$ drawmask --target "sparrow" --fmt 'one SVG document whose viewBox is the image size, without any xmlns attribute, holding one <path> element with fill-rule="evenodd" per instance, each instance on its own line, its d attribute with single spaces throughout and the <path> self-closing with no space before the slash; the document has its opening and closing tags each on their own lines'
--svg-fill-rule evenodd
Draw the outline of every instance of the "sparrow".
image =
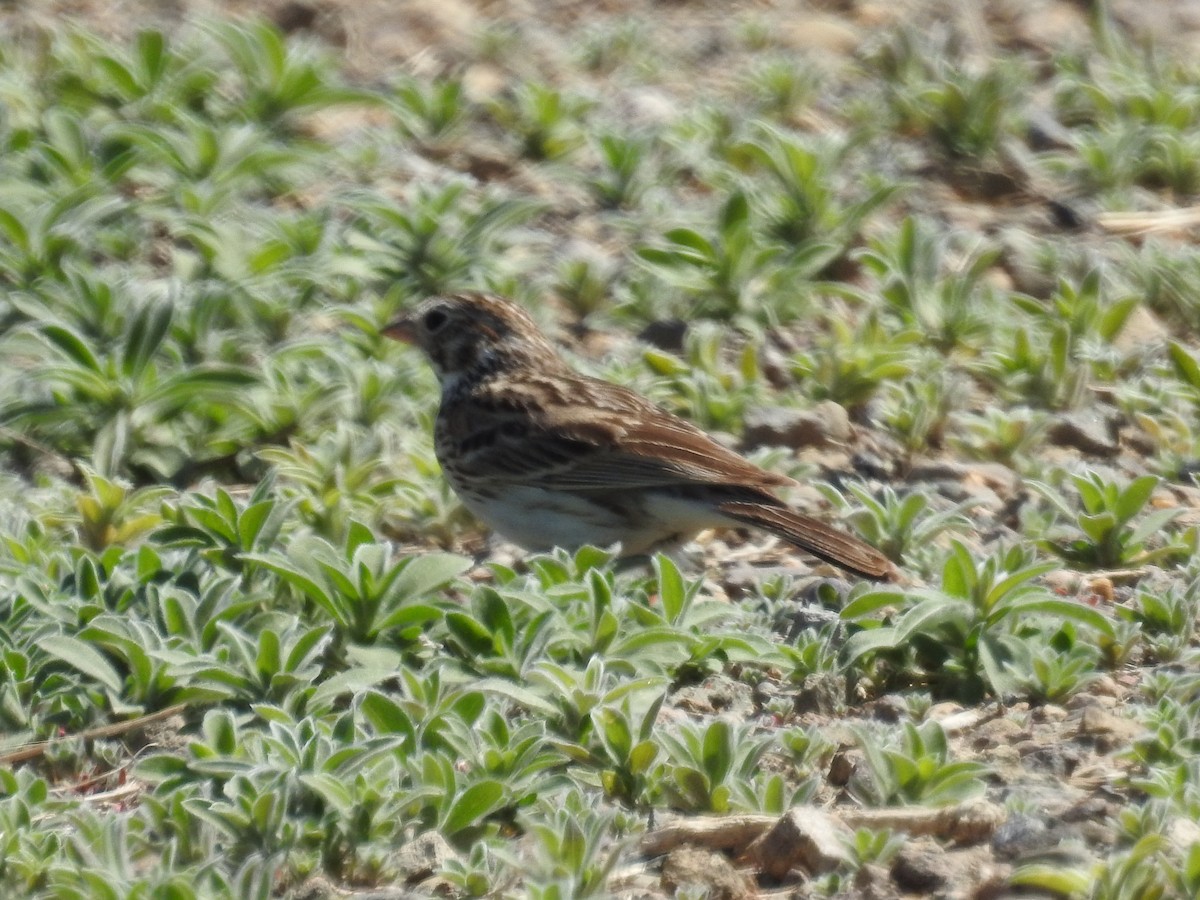
<svg viewBox="0 0 1200 900">
<path fill-rule="evenodd" d="M 579 373 L 567 363 L 520 305 L 488 293 L 466 292 L 431 297 L 386 326 L 382 334 L 422 349 L 439 380 L 441 397 L 434 429 L 435 452 L 448 482 L 467 508 L 494 531 L 528 550 L 619 545 L 622 556 L 637 556 L 677 547 L 707 528 L 751 526 L 771 533 L 811 555 L 868 579 L 891 579 L 897 572 L 890 560 L 870 545 L 820 520 L 794 511 L 772 492 L 796 484 L 792 479 L 760 468 L 693 425 L 625 387 Z"/>
</svg>

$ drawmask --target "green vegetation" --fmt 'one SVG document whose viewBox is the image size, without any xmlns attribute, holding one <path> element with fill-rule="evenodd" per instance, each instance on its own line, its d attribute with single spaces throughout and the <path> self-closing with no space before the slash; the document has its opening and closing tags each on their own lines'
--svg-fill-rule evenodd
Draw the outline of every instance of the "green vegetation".
<svg viewBox="0 0 1200 900">
<path fill-rule="evenodd" d="M 0 896 L 262 898 L 297 892 L 316 875 L 353 889 L 404 884 L 399 848 L 438 834 L 448 854 L 420 877 L 452 896 L 604 897 L 643 833 L 670 815 L 784 812 L 797 806 L 940 807 L 983 798 L 1018 809 L 1041 747 L 1009 756 L 942 725 L 949 700 L 977 709 L 1001 701 L 1021 740 L 1093 750 L 1104 802 L 1122 801 L 1082 855 L 1016 860 L 1010 883 L 1064 897 L 1194 896 L 1200 886 L 1200 845 L 1179 826 L 1200 816 L 1200 605 L 1195 476 L 1200 449 L 1200 253 L 1168 232 L 1131 244 L 1032 228 L 991 206 L 985 228 L 960 225 L 988 199 L 1024 202 L 1008 182 L 1014 144 L 1030 176 L 1110 212 L 1195 203 L 1200 191 L 1200 69 L 1140 52 L 1097 11 L 1094 47 L 970 68 L 947 35 L 904 27 L 827 71 L 808 65 L 759 19 L 728 25 L 732 72 L 703 94 L 671 93 L 673 65 L 708 66 L 642 21 L 598 22 L 551 65 L 521 56 L 508 25 L 481 30 L 477 50 L 503 83 L 489 94 L 459 70 L 352 79 L 323 46 L 254 22 L 197 23 L 112 41 L 64 24 L 0 49 L 0 487 Z M 378 336 L 389 317 L 429 293 L 469 285 L 516 296 L 578 349 L 582 366 L 634 387 L 709 429 L 737 436 L 755 407 L 841 404 L 849 436 L 762 451 L 771 467 L 818 486 L 845 523 L 903 567 L 906 583 L 815 587 L 803 568 L 741 576 L 730 569 L 779 551 L 708 553 L 701 573 L 663 557 L 631 568 L 595 547 L 512 560 L 481 554 L 480 532 L 444 485 L 430 443 L 436 384 L 419 357 Z M 831 897 L 914 841 L 896 823 L 847 831 L 845 860 L 809 885 Z M 1106 750 L 1076 720 L 1098 684 L 1140 731 Z M 1027 95 L 1036 81 L 1067 136 L 1050 150 L 1026 145 Z M 627 89 L 650 84 L 670 96 L 669 109 L 636 115 Z M 841 781 L 830 772 L 847 747 L 862 759 Z M 929 196 L 951 184 L 954 216 L 937 212 Z M 1082 437 L 1079 421 L 1116 424 Z"/>
</svg>

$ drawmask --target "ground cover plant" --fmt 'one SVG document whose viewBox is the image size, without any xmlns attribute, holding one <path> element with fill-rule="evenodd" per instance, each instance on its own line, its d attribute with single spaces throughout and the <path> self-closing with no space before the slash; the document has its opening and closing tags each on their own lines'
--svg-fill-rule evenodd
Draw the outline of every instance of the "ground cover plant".
<svg viewBox="0 0 1200 900">
<path fill-rule="evenodd" d="M 1129 3 L 1063 3 L 1044 12 L 919 2 L 905 14 L 873 4 L 604 4 L 585 21 L 457 6 L 254 4 L 236 19 L 185 3 L 133 23 L 86 4 L 0 10 L 0 551 L 0 895 L 18 897 L 546 897 L 940 896 L 1193 897 L 1200 888 L 1200 565 L 1198 252 L 1200 73 L 1172 4 L 1139 19 Z M 839 518 L 905 571 L 898 584 L 851 583 L 763 538 L 733 532 L 704 538 L 687 558 L 619 564 L 605 547 L 527 556 L 489 542 L 443 484 L 429 438 L 437 386 L 420 356 L 379 336 L 390 317 L 432 292 L 462 287 L 491 289 L 523 301 L 583 369 L 635 388 L 805 484 L 795 501 Z M 820 853 L 782 855 L 782 826 L 818 832 Z"/>
</svg>

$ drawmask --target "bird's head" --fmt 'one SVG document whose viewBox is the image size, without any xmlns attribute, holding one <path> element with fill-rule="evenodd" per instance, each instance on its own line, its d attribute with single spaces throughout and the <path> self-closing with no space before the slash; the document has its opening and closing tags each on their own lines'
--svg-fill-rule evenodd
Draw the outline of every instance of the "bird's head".
<svg viewBox="0 0 1200 900">
<path fill-rule="evenodd" d="M 386 326 L 382 333 L 391 338 L 416 345 L 425 353 L 441 382 L 469 372 L 498 369 L 520 362 L 532 362 L 541 369 L 557 360 L 557 352 L 542 334 L 531 316 L 514 302 L 490 294 L 466 292 L 431 297 Z"/>
</svg>

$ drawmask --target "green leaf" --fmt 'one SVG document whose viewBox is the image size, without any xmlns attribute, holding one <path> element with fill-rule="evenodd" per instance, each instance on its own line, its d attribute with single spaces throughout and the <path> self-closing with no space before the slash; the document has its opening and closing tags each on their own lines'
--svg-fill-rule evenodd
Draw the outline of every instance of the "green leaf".
<svg viewBox="0 0 1200 900">
<path fill-rule="evenodd" d="M 659 754 L 660 748 L 654 741 L 648 739 L 640 742 L 629 752 L 628 764 L 629 770 L 638 776 L 648 771 L 650 767 Z"/>
<path fill-rule="evenodd" d="M 1017 695 L 1023 686 L 1013 673 L 1014 668 L 1024 669 L 1024 666 L 1014 665 L 1014 660 L 1017 655 L 1016 649 L 1019 645 L 1011 635 L 997 635 L 985 632 L 980 638 L 977 649 L 980 663 L 992 691 L 1002 700 Z"/>
<path fill-rule="evenodd" d="M 1113 514 L 1107 511 L 1092 515 L 1084 514 L 1079 515 L 1077 522 L 1081 529 L 1094 544 L 1103 544 L 1108 536 L 1117 526 L 1117 521 Z"/>
<path fill-rule="evenodd" d="M 703 746 L 703 766 L 711 784 L 718 785 L 723 783 L 732 765 L 733 757 L 732 729 L 725 719 L 715 719 L 708 727 L 705 732 Z"/>
<path fill-rule="evenodd" d="M 372 634 L 377 635 L 393 630 L 402 631 L 436 621 L 443 613 L 438 607 L 427 604 L 408 603 L 384 616 L 374 623 L 371 629 Z"/>
<path fill-rule="evenodd" d="M 696 261 L 705 262 L 715 259 L 717 254 L 713 244 L 701 234 L 691 229 L 683 228 L 679 228 L 668 231 L 665 238 L 678 248 L 684 248 L 692 252 L 684 255 Z"/>
<path fill-rule="evenodd" d="M 389 697 L 374 690 L 367 690 L 358 698 L 358 709 L 367 721 L 381 734 L 398 734 L 411 737 L 415 736 L 415 731 L 411 718 L 403 708 Z"/>
<path fill-rule="evenodd" d="M 396 578 L 391 588 L 401 596 L 408 597 L 418 597 L 442 587 L 469 569 L 473 563 L 469 558 L 447 553 L 432 553 L 412 558 Z"/>
<path fill-rule="evenodd" d="M 851 665 L 864 656 L 882 651 L 890 651 L 896 649 L 900 643 L 897 634 L 897 630 L 893 627 L 879 627 L 858 632 L 850 636 L 844 644 L 841 652 L 847 663 Z"/>
<path fill-rule="evenodd" d="M 504 802 L 505 791 L 502 783 L 496 780 L 485 780 L 472 785 L 455 799 L 441 827 L 441 831 L 445 836 L 450 837 L 475 824 L 499 808 Z"/>
<path fill-rule="evenodd" d="M 1200 362 L 1183 345 L 1171 340 L 1168 344 L 1168 350 L 1172 363 L 1179 378 L 1196 390 L 1200 390 Z"/>
<path fill-rule="evenodd" d="M 499 695 L 508 699 L 526 708 L 531 712 L 543 715 L 558 715 L 558 708 L 543 696 L 528 688 L 500 679 L 492 678 L 472 682 L 473 687 L 478 690 Z"/>
<path fill-rule="evenodd" d="M 677 624 L 686 605 L 687 591 L 683 578 L 678 568 L 670 558 L 663 554 L 657 554 L 654 558 L 654 565 L 657 575 L 658 598 L 668 623 Z"/>
<path fill-rule="evenodd" d="M 1156 475 L 1144 475 L 1131 482 L 1119 496 L 1114 512 L 1121 523 L 1129 522 L 1139 513 L 1149 500 L 1154 490 L 1158 487 L 1160 480 Z"/>
<path fill-rule="evenodd" d="M 1182 508 L 1163 508 L 1154 511 L 1145 516 L 1129 534 L 1125 541 L 1126 545 L 1132 548 L 1138 548 L 1151 537 L 1155 535 L 1171 522 L 1188 511 Z"/>
<path fill-rule="evenodd" d="M 457 640 L 461 642 L 467 652 L 474 656 L 492 656 L 495 652 L 492 633 L 488 628 L 466 613 L 451 611 L 446 614 L 445 621 L 446 628 Z"/>
<path fill-rule="evenodd" d="M 962 603 L 947 597 L 933 597 L 906 611 L 897 621 L 895 627 L 898 640 L 902 643 L 907 643 L 916 634 L 933 635 L 942 625 L 955 624 L 964 632 L 969 628 L 970 616 L 968 608 Z"/>
<path fill-rule="evenodd" d="M 8 242 L 24 250 L 29 250 L 29 239 L 28 232 L 20 218 L 5 209 L 0 208 L 0 230 Z"/>
<path fill-rule="evenodd" d="M 1043 615 L 1057 619 L 1077 622 L 1089 626 L 1107 638 L 1114 638 L 1113 624 L 1110 618 L 1095 608 L 1079 602 L 1047 596 L 1026 598 L 1010 607 L 1010 615 L 1016 615 L 1018 622 L 1024 622 L 1028 616 Z"/>
<path fill-rule="evenodd" d="M 285 557 L 274 554 L 243 553 L 237 558 L 253 563 L 277 574 L 336 619 L 340 621 L 343 612 L 338 605 L 333 603 L 325 588 L 296 568 L 292 562 Z"/>
<path fill-rule="evenodd" d="M 173 307 L 167 303 L 147 304 L 136 314 L 125 337 L 122 359 L 122 370 L 126 376 L 133 376 L 142 373 L 150 363 L 166 335 L 173 316 Z"/>
<path fill-rule="evenodd" d="M 252 504 L 245 509 L 237 519 L 238 536 L 241 546 L 248 549 L 252 547 L 271 513 L 275 508 L 276 504 L 274 500 L 264 500 Z"/>
<path fill-rule="evenodd" d="M 600 727 L 605 741 L 614 759 L 618 761 L 624 761 L 632 750 L 632 734 L 626 717 L 618 710 L 610 707 L 594 711 L 593 716 L 598 718 Z"/>
<path fill-rule="evenodd" d="M 740 191 L 734 191 L 722 208 L 719 223 L 719 228 L 722 234 L 726 234 L 732 230 L 742 226 L 749 220 L 749 205 L 746 195 Z"/>
<path fill-rule="evenodd" d="M 45 652 L 78 670 L 118 695 L 123 691 L 123 680 L 116 670 L 106 658 L 90 645 L 74 637 L 62 634 L 45 636 L 37 640 L 37 645 Z"/>
<path fill-rule="evenodd" d="M 1007 878 L 1006 883 L 1015 887 L 1028 887 L 1053 896 L 1074 898 L 1088 896 L 1097 881 L 1095 874 L 1088 868 L 1068 868 L 1048 863 L 1031 863 L 1018 866 Z"/>
<path fill-rule="evenodd" d="M 255 662 L 255 669 L 260 676 L 269 677 L 279 672 L 281 665 L 280 643 L 278 635 L 273 629 L 264 629 L 259 633 L 258 646 L 258 651 Z"/>
<path fill-rule="evenodd" d="M 96 356 L 92 352 L 83 339 L 74 331 L 65 327 L 51 324 L 43 327 L 41 333 L 57 348 L 82 367 L 96 373 L 101 372 L 101 367 Z"/>
<path fill-rule="evenodd" d="M 860 619 L 886 608 L 893 607 L 899 610 L 905 606 L 909 596 L 902 591 L 886 590 L 870 590 L 860 595 L 848 603 L 841 611 L 840 615 L 842 619 L 849 621 Z"/>
</svg>

